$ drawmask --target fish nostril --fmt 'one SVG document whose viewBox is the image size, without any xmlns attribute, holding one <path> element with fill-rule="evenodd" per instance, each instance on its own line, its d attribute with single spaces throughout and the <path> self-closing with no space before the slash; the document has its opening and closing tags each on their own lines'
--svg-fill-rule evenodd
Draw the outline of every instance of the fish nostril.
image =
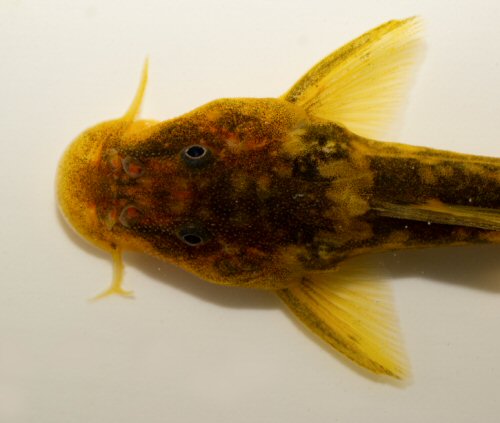
<svg viewBox="0 0 500 423">
<path fill-rule="evenodd" d="M 120 214 L 118 219 L 121 224 L 126 227 L 129 228 L 135 224 L 137 224 L 139 220 L 142 216 L 142 212 L 136 207 L 132 205 L 127 205 L 129 206 L 124 207 Z"/>
<path fill-rule="evenodd" d="M 128 156 L 126 158 L 122 159 L 122 166 L 124 171 L 132 178 L 137 178 L 143 175 L 144 171 L 144 165 L 138 161 Z"/>
</svg>

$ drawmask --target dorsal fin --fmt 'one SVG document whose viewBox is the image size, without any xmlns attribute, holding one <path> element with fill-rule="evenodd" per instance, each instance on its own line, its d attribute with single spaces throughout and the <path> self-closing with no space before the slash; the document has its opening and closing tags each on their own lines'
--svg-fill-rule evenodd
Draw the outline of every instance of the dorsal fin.
<svg viewBox="0 0 500 423">
<path fill-rule="evenodd" d="M 418 54 L 422 50 L 421 33 L 421 21 L 416 16 L 408 19 L 390 21 L 366 33 L 329 55 L 316 65 L 297 82 L 282 98 L 302 106 L 312 119 L 328 120 L 342 124 L 355 133 L 370 138 L 379 138 L 384 137 L 401 108 Z"/>
</svg>

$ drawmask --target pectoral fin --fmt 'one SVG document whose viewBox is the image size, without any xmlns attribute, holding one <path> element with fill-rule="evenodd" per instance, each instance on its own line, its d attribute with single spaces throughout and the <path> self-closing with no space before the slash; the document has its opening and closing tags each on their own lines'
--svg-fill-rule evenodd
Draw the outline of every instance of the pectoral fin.
<svg viewBox="0 0 500 423">
<path fill-rule="evenodd" d="M 478 228 L 496 231 L 500 231 L 500 210 L 496 209 L 491 209 L 469 206 L 449 205 L 435 200 L 420 204 L 393 204 L 384 202 L 376 205 L 374 208 L 381 216 L 442 224 L 446 224 Z"/>
<path fill-rule="evenodd" d="M 421 23 L 417 17 L 404 20 L 396 20 L 388 22 L 364 34 L 331 54 L 316 65 L 297 82 L 282 98 L 302 106 L 310 116 L 342 124 L 355 133 L 370 138 L 381 138 L 386 136 L 396 114 L 400 111 L 414 67 L 422 47 L 420 35 Z"/>
<path fill-rule="evenodd" d="M 314 273 L 293 287 L 279 291 L 278 295 L 301 321 L 311 330 L 337 350 L 359 365 L 377 374 L 384 374 L 399 379 L 407 377 L 409 372 L 406 357 L 403 349 L 389 288 L 386 283 L 368 280 L 358 272 L 352 272 L 349 267 L 338 272 Z"/>
</svg>

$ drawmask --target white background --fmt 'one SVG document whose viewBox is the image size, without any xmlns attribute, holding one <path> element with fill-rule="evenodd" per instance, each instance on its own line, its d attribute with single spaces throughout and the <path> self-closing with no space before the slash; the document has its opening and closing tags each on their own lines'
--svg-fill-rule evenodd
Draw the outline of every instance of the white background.
<svg viewBox="0 0 500 423">
<path fill-rule="evenodd" d="M 54 195 L 54 177 L 61 152 L 78 133 L 94 123 L 121 115 L 127 108 L 137 85 L 143 60 L 149 54 L 152 69 L 142 116 L 165 120 L 220 96 L 279 96 L 315 62 L 350 39 L 387 20 L 419 14 L 427 21 L 427 54 L 414 86 L 397 141 L 500 157 L 500 3 L 496 0 L 459 1 L 373 0 L 132 1 L 4 0 L 0 1 L 0 187 L 2 210 L 0 261 L 0 422 L 54 422 L 171 422 L 498 422 L 500 417 L 500 248 L 491 246 L 386 254 L 381 259 L 390 272 L 414 378 L 406 387 L 380 382 L 355 369 L 299 327 L 271 294 L 213 286 L 168 265 L 137 254 L 126 254 L 126 286 L 135 290 L 136 300 L 113 298 L 92 304 L 86 300 L 105 288 L 111 276 L 110 260 L 72 234 L 58 216 Z"/>
</svg>

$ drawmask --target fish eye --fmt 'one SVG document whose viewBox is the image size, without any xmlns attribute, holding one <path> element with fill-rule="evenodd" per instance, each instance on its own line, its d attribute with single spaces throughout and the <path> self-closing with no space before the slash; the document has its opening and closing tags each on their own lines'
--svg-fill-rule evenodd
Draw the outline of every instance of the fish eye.
<svg viewBox="0 0 500 423">
<path fill-rule="evenodd" d="M 178 237 L 186 244 L 190 246 L 196 246 L 201 245 L 205 243 L 209 240 L 209 236 L 207 232 L 202 228 L 194 225 L 190 225 L 181 229 L 178 233 Z"/>
<path fill-rule="evenodd" d="M 191 246 L 194 246 L 202 243 L 203 241 L 201 237 L 197 234 L 184 234 L 182 238 L 185 243 Z"/>
<path fill-rule="evenodd" d="M 187 148 L 185 153 L 188 158 L 193 159 L 200 159 L 207 153 L 207 149 L 205 147 L 198 145 L 194 145 Z"/>
<path fill-rule="evenodd" d="M 199 144 L 195 144 L 187 147 L 182 150 L 181 155 L 182 158 L 185 163 L 192 167 L 201 167 L 210 162 L 211 154 L 209 149 Z"/>
</svg>

